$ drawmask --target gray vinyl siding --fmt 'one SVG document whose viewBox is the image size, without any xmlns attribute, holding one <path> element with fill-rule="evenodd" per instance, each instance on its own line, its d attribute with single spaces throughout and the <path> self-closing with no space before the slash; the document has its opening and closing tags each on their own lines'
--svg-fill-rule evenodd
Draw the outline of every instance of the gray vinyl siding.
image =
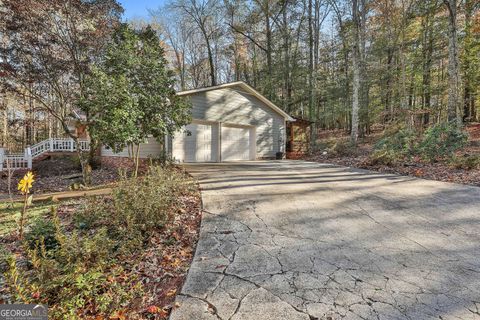
<svg viewBox="0 0 480 320">
<path fill-rule="evenodd" d="M 140 144 L 140 148 L 139 153 L 140 158 L 149 158 L 149 157 L 153 158 L 158 157 L 161 153 L 162 149 L 161 144 L 154 138 L 152 137 L 147 139 L 147 143 Z M 101 151 L 101 156 L 114 157 L 129 157 L 128 150 L 126 147 L 122 152 L 115 153 L 110 149 L 105 146 L 102 146 Z"/>
<path fill-rule="evenodd" d="M 256 148 L 257 158 L 268 157 L 275 157 L 277 151 L 283 151 L 284 136 L 285 128 L 285 118 L 266 105 L 253 95 L 244 92 L 239 88 L 225 88 L 214 90 L 194 93 L 189 96 L 193 105 L 192 112 L 193 119 L 218 122 L 229 124 L 249 125 L 255 127 L 256 137 Z"/>
</svg>

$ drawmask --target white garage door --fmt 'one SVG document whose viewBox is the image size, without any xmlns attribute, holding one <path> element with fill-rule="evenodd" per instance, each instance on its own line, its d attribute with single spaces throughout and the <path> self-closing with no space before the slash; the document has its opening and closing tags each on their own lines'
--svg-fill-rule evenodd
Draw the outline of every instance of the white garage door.
<svg viewBox="0 0 480 320">
<path fill-rule="evenodd" d="M 172 154 L 175 159 L 184 162 L 205 162 L 216 161 L 216 150 L 212 150 L 212 142 L 213 138 L 212 131 L 214 128 L 208 124 L 190 124 L 185 127 L 186 131 L 177 133 L 174 138 L 172 144 Z"/>
<path fill-rule="evenodd" d="M 250 155 L 251 145 L 251 129 L 244 127 L 237 127 L 227 126 L 223 125 L 221 129 L 221 149 L 222 161 L 247 160 L 251 159 Z"/>
</svg>

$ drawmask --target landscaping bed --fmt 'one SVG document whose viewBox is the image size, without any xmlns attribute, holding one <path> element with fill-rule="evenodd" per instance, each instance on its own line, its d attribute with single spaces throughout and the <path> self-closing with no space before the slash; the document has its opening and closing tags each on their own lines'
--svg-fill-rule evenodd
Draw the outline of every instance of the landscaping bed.
<svg viewBox="0 0 480 320">
<path fill-rule="evenodd" d="M 201 218 L 201 202 L 197 183 L 182 170 L 172 166 L 164 167 L 155 167 L 149 169 L 145 176 L 137 179 L 125 179 L 120 181 L 111 196 L 96 197 L 59 203 L 34 203 L 28 212 L 28 221 L 24 241 L 18 239 L 15 221 L 19 203 L 12 205 L 4 203 L 0 206 L 0 217 L 3 227 L 0 231 L 3 283 L 0 294 L 3 303 L 41 303 L 49 305 L 49 319 L 166 319 L 174 305 L 174 299 L 183 284 L 195 250 Z"/>
<path fill-rule="evenodd" d="M 319 150 L 302 158 L 309 161 L 326 162 L 344 166 L 366 169 L 381 172 L 412 176 L 440 181 L 471 185 L 476 186 L 480 186 L 480 165 L 465 168 L 463 159 L 467 159 L 480 156 L 480 124 L 474 124 L 467 127 L 468 140 L 465 146 L 455 151 L 453 159 L 448 157 L 437 159 L 434 161 L 427 161 L 420 156 L 416 155 L 403 158 L 399 156 L 395 160 L 388 163 L 384 163 L 372 160 L 377 145 L 384 135 L 383 130 L 376 130 L 370 135 L 360 140 L 356 149 L 348 145 L 349 137 L 345 131 L 335 130 L 324 130 L 320 131 L 318 140 Z"/>
</svg>

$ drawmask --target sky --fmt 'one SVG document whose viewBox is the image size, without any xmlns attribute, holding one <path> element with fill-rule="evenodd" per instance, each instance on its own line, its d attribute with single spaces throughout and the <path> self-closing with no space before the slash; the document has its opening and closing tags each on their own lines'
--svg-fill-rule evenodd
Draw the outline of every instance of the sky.
<svg viewBox="0 0 480 320">
<path fill-rule="evenodd" d="M 153 9 L 157 9 L 158 7 L 163 5 L 167 0 L 118 0 L 125 10 L 124 14 L 124 18 L 128 20 L 135 17 L 148 17 L 148 13 L 147 8 Z"/>
</svg>

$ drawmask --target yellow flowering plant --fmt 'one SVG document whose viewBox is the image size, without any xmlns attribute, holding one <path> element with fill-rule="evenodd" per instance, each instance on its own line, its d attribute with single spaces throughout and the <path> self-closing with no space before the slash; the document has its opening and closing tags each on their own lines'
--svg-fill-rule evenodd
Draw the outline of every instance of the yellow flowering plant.
<svg viewBox="0 0 480 320">
<path fill-rule="evenodd" d="M 21 214 L 19 225 L 19 235 L 20 239 L 23 239 L 23 235 L 24 225 L 26 215 L 28 206 L 31 204 L 32 200 L 32 196 L 29 196 L 30 191 L 33 185 L 34 180 L 34 176 L 32 172 L 28 171 L 25 175 L 19 182 L 18 185 L 18 189 L 24 196 L 24 205 Z"/>
<path fill-rule="evenodd" d="M 29 171 L 19 182 L 18 185 L 18 190 L 23 194 L 28 194 L 30 190 L 32 187 L 34 181 L 34 177 L 33 173 Z"/>
</svg>

